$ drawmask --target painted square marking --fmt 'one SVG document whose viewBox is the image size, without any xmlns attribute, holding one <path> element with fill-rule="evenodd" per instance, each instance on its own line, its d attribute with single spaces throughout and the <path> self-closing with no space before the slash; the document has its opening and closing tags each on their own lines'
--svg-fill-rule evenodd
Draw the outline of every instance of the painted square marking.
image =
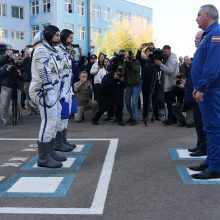
<svg viewBox="0 0 220 220">
<path fill-rule="evenodd" d="M 206 184 L 204 185 L 209 184 L 220 184 L 220 178 L 216 179 L 200 180 L 194 179 L 189 175 L 195 174 L 200 172 L 194 171 L 192 171 L 185 166 L 179 165 L 177 167 L 177 171 L 180 176 L 182 181 L 186 184 L 201 184 L 199 185 Z"/>
<path fill-rule="evenodd" d="M 22 177 L 13 185 L 7 191 L 7 192 L 20 193 L 54 193 L 62 181 L 63 179 L 63 177 Z"/>
<path fill-rule="evenodd" d="M 56 207 L 51 208 L 45 207 L 39 207 L 35 208 L 31 207 L 0 207 L 0 213 L 9 214 L 42 214 L 53 215 L 57 214 L 64 215 L 102 215 L 103 213 L 106 199 L 109 185 L 114 164 L 115 156 L 117 151 L 118 145 L 118 139 L 109 139 L 105 138 L 101 139 L 93 138 L 89 138 L 87 139 L 68 139 L 74 141 L 108 141 L 109 143 L 108 148 L 102 168 L 100 176 L 98 182 L 97 186 L 91 206 L 88 208 L 79 208 L 70 207 L 66 208 Z M 0 138 L 0 141 L 35 141 L 38 139 L 28 138 Z M 72 181 L 66 181 L 66 186 L 62 187 L 58 187 L 58 192 L 56 192 L 57 198 L 61 194 L 60 198 L 64 195 L 62 189 L 64 190 L 69 188 L 68 183 Z M 55 193 L 51 194 L 46 194 L 41 195 L 47 197 L 49 195 L 55 197 Z M 6 187 L 5 186 L 6 190 L 16 182 L 14 180 L 12 184 Z M 1 184 L 0 183 L 0 192 L 5 188 L 1 188 Z M 43 176 L 51 176 L 46 174 Z M 62 175 L 60 174 L 59 176 L 65 176 L 64 174 Z M 53 176 L 57 176 L 59 175 L 51 175 Z M 60 194 L 58 193 L 60 188 Z M 68 178 L 67 176 L 64 180 Z M 63 180 L 61 184 L 64 182 Z M 23 195 L 20 197 L 24 197 Z"/>
<path fill-rule="evenodd" d="M 168 149 L 172 159 L 175 160 L 205 160 L 206 158 L 206 156 L 196 157 L 194 157 L 190 156 L 190 151 L 189 153 L 188 149 L 184 148 L 170 148 Z"/>
<path fill-rule="evenodd" d="M 87 154 L 91 151 L 92 147 L 92 145 L 90 144 L 76 144 L 77 147 L 72 151 L 70 152 L 66 152 L 63 154 L 68 155 L 73 155 L 71 154 L 76 155 L 82 155 Z"/>
<path fill-rule="evenodd" d="M 76 175 L 74 174 L 53 174 L 55 175 L 49 174 L 13 174 L 9 179 L 2 184 L 0 184 L 0 197 L 23 197 L 21 198 L 27 197 L 33 198 L 40 197 L 38 198 L 62 197 L 66 197 L 68 191 L 70 187 L 75 179 Z"/>
<path fill-rule="evenodd" d="M 85 160 L 85 156 L 80 156 L 76 155 L 78 156 L 73 156 L 67 157 L 67 161 L 64 161 L 63 163 L 63 167 L 55 169 L 58 170 L 73 170 L 78 171 L 81 167 L 83 163 Z M 21 167 L 21 170 L 54 170 L 53 168 L 49 168 L 39 167 L 37 165 L 37 161 L 38 157 L 36 156 L 35 156 L 30 160 L 25 164 L 25 165 Z"/>
</svg>

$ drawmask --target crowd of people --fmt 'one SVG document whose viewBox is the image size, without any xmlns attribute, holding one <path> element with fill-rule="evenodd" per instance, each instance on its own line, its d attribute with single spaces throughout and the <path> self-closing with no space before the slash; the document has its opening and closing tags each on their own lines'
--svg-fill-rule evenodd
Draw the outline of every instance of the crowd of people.
<svg viewBox="0 0 220 220">
<path fill-rule="evenodd" d="M 144 43 L 139 48 L 136 55 L 131 51 L 127 52 L 122 49 L 109 58 L 102 52 L 97 56 L 93 53 L 91 48 L 87 56 L 83 55 L 81 47 L 74 48 L 69 44 L 68 50 L 72 75 L 71 84 L 76 99 L 78 103 L 77 110 L 74 114 L 74 118 L 76 122 L 80 122 L 84 120 L 84 113 L 88 108 L 92 109 L 92 124 L 98 125 L 100 117 L 105 113 L 107 115 L 104 121 L 117 121 L 119 125 L 123 126 L 127 124 L 136 125 L 138 121 L 138 109 L 140 109 L 140 101 L 143 105 L 143 111 L 142 118 L 145 124 L 147 124 L 148 119 L 162 121 L 167 125 L 178 123 L 179 126 L 193 126 L 193 119 L 188 124 L 182 113 L 182 108 L 184 101 L 184 80 L 177 78 L 180 77 L 187 78 L 188 71 L 190 64 L 190 59 L 186 57 L 178 63 L 176 56 L 172 53 L 169 45 L 165 45 L 163 50 L 155 51 L 154 43 Z M 28 90 L 32 79 L 32 73 L 31 66 L 33 51 L 37 42 L 33 41 L 33 47 L 28 46 L 22 50 L 22 54 L 13 54 L 12 48 L 8 45 L 3 58 L 0 62 L 1 100 L 1 121 L 4 126 L 11 124 L 9 109 L 12 100 L 13 110 L 13 125 L 18 123 L 22 108 L 27 108 L 29 115 L 39 114 L 39 110 L 32 104 Z M 123 121 L 124 105 L 125 104 L 129 117 Z M 164 120 L 166 113 L 165 102 L 167 107 L 167 120 Z M 41 37 L 39 33 L 34 39 Z M 148 114 L 152 111 L 151 118 Z M 75 56 L 78 51 L 79 57 Z M 177 85 L 176 82 L 183 82 Z"/>
</svg>

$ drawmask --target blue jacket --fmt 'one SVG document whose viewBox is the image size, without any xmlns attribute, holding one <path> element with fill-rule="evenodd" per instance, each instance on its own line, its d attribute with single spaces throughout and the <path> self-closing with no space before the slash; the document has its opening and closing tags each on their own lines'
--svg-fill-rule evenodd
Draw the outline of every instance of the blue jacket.
<svg viewBox="0 0 220 220">
<path fill-rule="evenodd" d="M 198 91 L 203 92 L 207 89 L 212 88 L 220 88 L 220 26 L 218 22 L 215 22 L 205 30 L 202 37 L 199 45 L 195 53 L 194 58 L 192 64 L 191 74 L 193 83 L 193 88 Z"/>
</svg>

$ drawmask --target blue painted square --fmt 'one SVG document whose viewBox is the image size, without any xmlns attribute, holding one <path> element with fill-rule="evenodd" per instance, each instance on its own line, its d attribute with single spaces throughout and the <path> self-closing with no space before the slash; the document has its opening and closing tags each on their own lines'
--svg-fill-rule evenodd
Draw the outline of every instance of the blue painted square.
<svg viewBox="0 0 220 220">
<path fill-rule="evenodd" d="M 65 171 L 69 170 L 78 171 L 81 167 L 83 163 L 85 160 L 85 156 L 71 156 L 67 158 L 74 158 L 76 159 L 73 164 L 69 167 L 67 168 L 63 167 L 59 168 L 56 168 L 56 171 L 66 170 Z M 30 171 L 31 169 L 31 171 L 36 170 L 34 171 L 39 170 L 48 170 L 46 171 L 51 170 L 55 170 L 52 168 L 36 167 L 33 166 L 37 163 L 38 156 L 34 156 L 31 160 L 28 161 L 25 165 L 21 167 L 21 170 L 26 170 Z"/>
<path fill-rule="evenodd" d="M 66 155 L 82 155 L 87 154 L 91 151 L 92 147 L 92 144 L 84 144 L 83 149 L 79 152 L 73 152 L 75 151 L 68 152 L 63 153 Z"/>
<path fill-rule="evenodd" d="M 38 198 L 36 197 L 43 198 L 64 197 L 66 197 L 69 189 L 70 187 L 73 183 L 76 177 L 76 175 L 74 174 L 13 174 L 7 181 L 2 184 L 0 184 L 0 197 L 23 197 Z M 21 178 L 23 177 L 63 177 L 63 179 L 59 185 L 58 186 L 55 192 L 48 193 L 44 193 L 40 192 L 41 193 L 31 192 L 6 192 Z"/>
<path fill-rule="evenodd" d="M 169 148 L 168 150 L 170 154 L 172 159 L 175 160 L 205 160 L 205 157 L 191 157 L 187 158 L 189 157 L 183 158 L 185 157 L 180 157 L 177 151 L 178 150 L 187 150 L 187 148 Z"/>
<path fill-rule="evenodd" d="M 186 184 L 201 184 L 199 185 L 203 184 L 207 185 L 212 184 L 220 184 L 220 179 L 216 180 L 215 179 L 207 180 L 200 180 L 194 179 L 192 178 L 187 170 L 187 167 L 179 165 L 177 167 L 177 171 L 180 176 L 182 181 Z"/>
</svg>

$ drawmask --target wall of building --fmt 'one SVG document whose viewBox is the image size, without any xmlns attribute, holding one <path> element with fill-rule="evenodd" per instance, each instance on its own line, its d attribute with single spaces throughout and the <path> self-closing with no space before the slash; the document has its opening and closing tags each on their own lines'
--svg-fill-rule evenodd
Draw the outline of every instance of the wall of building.
<svg viewBox="0 0 220 220">
<path fill-rule="evenodd" d="M 14 49 L 16 49 L 20 50 L 31 40 L 31 36 L 29 28 L 30 24 L 29 19 L 30 18 L 29 1 L 25 0 L 18 0 L 20 1 L 14 0 L 0 0 L 0 4 L 3 3 L 7 4 L 6 9 L 6 16 L 0 16 L 0 28 L 2 28 L 7 31 L 7 38 L 3 41 L 12 45 Z M 12 17 L 12 11 L 11 6 L 20 6 L 24 8 L 24 17 L 23 19 L 15 18 Z M 15 31 L 24 32 L 24 38 L 23 40 L 17 39 L 12 39 L 11 35 L 12 31 Z"/>
<path fill-rule="evenodd" d="M 50 23 L 51 24 L 58 26 L 61 30 L 67 27 L 67 25 L 71 26 L 74 32 L 75 44 L 80 44 L 84 52 L 88 51 L 88 47 L 90 43 L 89 32 L 93 35 L 94 31 L 99 31 L 102 35 L 107 29 L 111 28 L 112 20 L 116 18 L 118 10 L 122 11 L 124 16 L 129 14 L 132 16 L 141 16 L 147 18 L 151 23 L 152 19 L 152 9 L 147 7 L 132 3 L 125 0 L 113 0 L 109 1 L 99 0 L 84 0 L 85 4 L 84 15 L 77 15 L 77 9 L 76 4 L 77 0 L 73 0 L 74 4 L 72 13 L 67 13 L 65 10 L 65 0 L 51 0 L 50 7 L 50 12 L 43 12 L 43 0 L 39 0 L 39 14 L 33 16 L 32 9 L 32 0 L 0 0 L 0 3 L 7 3 L 7 16 L 5 17 L 0 16 L 0 28 L 8 30 L 8 37 L 5 41 L 13 45 L 14 48 L 20 50 L 26 45 L 31 43 L 33 36 L 32 31 L 32 27 L 38 25 L 39 29 L 43 29 L 43 25 Z M 11 5 L 18 5 L 24 7 L 24 19 L 11 18 Z M 11 39 L 11 30 L 21 31 L 25 32 L 24 40 L 17 40 Z M 97 19 L 93 18 L 93 5 L 98 5 L 100 8 L 100 18 Z M 79 39 L 78 29 L 79 25 L 85 28 L 85 39 Z M 110 20 L 104 20 L 104 8 L 106 7 L 110 8 Z M 91 19 L 91 23 L 89 23 L 89 19 Z"/>
</svg>

